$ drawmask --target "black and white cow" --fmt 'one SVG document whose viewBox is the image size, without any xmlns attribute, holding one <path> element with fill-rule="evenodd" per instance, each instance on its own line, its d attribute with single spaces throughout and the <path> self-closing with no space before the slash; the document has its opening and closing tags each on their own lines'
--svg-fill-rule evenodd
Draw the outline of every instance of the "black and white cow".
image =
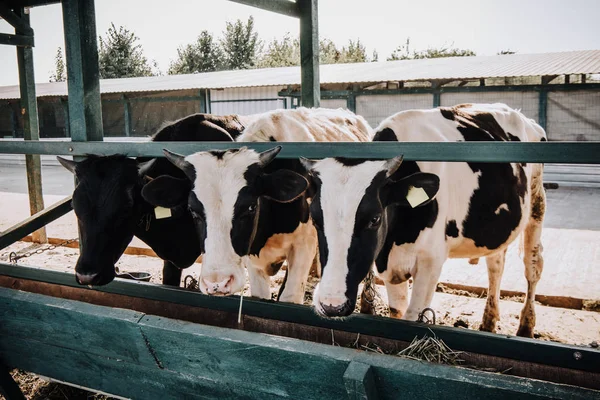
<svg viewBox="0 0 600 400">
<path fill-rule="evenodd" d="M 545 207 L 545 195 L 542 182 L 543 165 L 527 163 L 499 164 L 489 163 L 404 162 L 399 158 L 382 161 L 333 158 L 316 161 L 303 160 L 318 189 L 311 205 L 311 214 L 318 231 L 319 247 L 323 271 L 322 278 L 314 294 L 314 307 L 319 314 L 330 317 L 350 315 L 354 308 L 358 285 L 374 262 L 387 290 L 391 316 L 416 321 L 419 312 L 430 305 L 443 264 L 447 258 L 471 258 L 486 257 L 489 277 L 489 292 L 481 330 L 494 331 L 499 315 L 498 305 L 501 279 L 507 248 L 520 234 L 524 234 L 524 262 L 528 289 L 517 335 L 532 336 L 535 319 L 534 305 L 535 289 L 543 268 L 542 247 L 540 240 Z M 510 141 L 537 142 L 546 140 L 544 130 L 532 120 L 502 104 L 465 104 L 453 107 L 400 112 L 382 122 L 376 130 L 374 141 L 429 142 L 470 141 Z M 409 305 L 408 300 L 408 280 L 412 276 L 414 281 Z"/>
<path fill-rule="evenodd" d="M 305 171 L 298 160 L 274 159 L 281 147 L 261 153 L 245 148 L 222 151 L 199 152 L 186 157 L 166 152 L 167 158 L 184 171 L 188 179 L 160 177 L 146 185 L 142 193 L 145 199 L 154 205 L 169 207 L 187 204 L 195 217 L 204 251 L 199 287 L 203 293 L 214 295 L 228 295 L 242 290 L 246 282 L 244 266 L 248 271 L 252 296 L 270 299 L 270 277 L 276 273 L 285 258 L 288 263 L 287 275 L 279 295 L 279 301 L 303 303 L 306 280 L 317 248 L 316 232 L 309 217 L 308 200 L 310 191 Z M 244 131 L 238 140 L 250 141 L 369 141 L 373 132 L 364 119 L 346 110 L 310 109 L 300 108 L 295 110 L 278 110 L 260 115 Z"/>
<path fill-rule="evenodd" d="M 77 177 L 78 183 L 74 191 L 72 204 L 77 217 L 81 238 L 81 252 L 76 265 L 76 281 L 84 285 L 103 285 L 112 281 L 116 275 L 114 266 L 134 236 L 139 238 L 151 247 L 164 262 L 163 273 L 163 284 L 180 286 L 182 269 L 191 266 L 201 254 L 202 248 L 191 215 L 186 206 L 172 209 L 170 218 L 156 218 L 155 207 L 144 201 L 141 195 L 142 188 L 147 181 L 162 175 L 184 178 L 183 172 L 163 158 L 134 160 L 120 155 L 110 156 L 90 156 L 83 161 L 77 162 L 58 157 L 59 162 Z M 174 122 L 166 124 L 152 137 L 152 141 L 233 141 L 242 131 L 247 123 L 251 122 L 252 117 L 230 116 L 218 116 L 207 114 L 195 114 Z"/>
</svg>

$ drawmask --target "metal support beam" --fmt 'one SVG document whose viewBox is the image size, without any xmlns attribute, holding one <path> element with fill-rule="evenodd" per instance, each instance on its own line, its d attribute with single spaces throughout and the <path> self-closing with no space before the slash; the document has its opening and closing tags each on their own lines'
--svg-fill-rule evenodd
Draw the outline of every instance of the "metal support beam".
<svg viewBox="0 0 600 400">
<path fill-rule="evenodd" d="M 19 82 L 21 102 L 21 113 L 23 117 L 24 140 L 28 141 L 39 141 L 39 126 L 34 74 L 33 51 L 30 47 L 17 47 L 17 57 L 19 73 Z M 44 209 L 44 203 L 42 194 L 41 155 L 26 155 L 26 165 L 30 211 L 31 215 L 35 214 Z M 47 237 L 45 228 L 41 228 L 32 234 L 32 240 L 37 243 L 47 243 Z M 25 9 L 19 9 L 16 14 L 29 25 L 29 15 L 25 13 Z M 22 33 L 17 30 L 17 34 Z"/>
<path fill-rule="evenodd" d="M 207 100 L 206 91 L 207 90 L 200 90 L 199 93 L 199 100 L 200 112 L 203 113 L 207 113 L 207 104 L 206 98 Z"/>
<path fill-rule="evenodd" d="M 29 36 L 33 36 L 34 34 L 33 30 L 30 25 L 28 19 L 24 19 L 17 13 L 11 10 L 4 2 L 0 2 L 0 16 L 7 22 L 24 35 Z"/>
<path fill-rule="evenodd" d="M 34 47 L 34 37 L 25 35 L 16 35 L 0 33 L 0 44 L 8 45 L 12 45 L 22 47 Z"/>
<path fill-rule="evenodd" d="M 292 17 L 299 17 L 300 15 L 297 3 L 286 0 L 229 0 L 234 2 L 250 6 L 273 12 Z"/>
<path fill-rule="evenodd" d="M 127 137 L 131 136 L 131 118 L 130 105 L 129 101 L 123 93 L 122 96 L 124 111 L 124 124 L 125 136 Z"/>
<path fill-rule="evenodd" d="M 347 109 L 355 113 L 356 113 L 356 95 L 355 93 L 351 93 L 347 98 L 346 100 L 347 102 Z"/>
<path fill-rule="evenodd" d="M 545 130 L 547 129 L 547 112 L 548 94 L 548 90 L 545 88 L 540 88 L 539 93 L 539 97 L 538 122 L 541 127 Z"/>
<path fill-rule="evenodd" d="M 542 85 L 546 85 L 550 83 L 553 80 L 559 76 L 557 75 L 551 75 L 547 76 L 542 76 Z"/>
<path fill-rule="evenodd" d="M 436 88 L 433 92 L 432 94 L 433 100 L 433 108 L 439 107 L 441 104 L 441 94 L 440 90 Z"/>
<path fill-rule="evenodd" d="M 300 40 L 301 62 L 301 77 L 302 105 L 305 107 L 320 107 L 319 54 L 318 17 L 318 0 L 299 0 L 297 1 L 300 12 Z"/>
<path fill-rule="evenodd" d="M 72 141 L 103 141 L 102 113 L 99 86 L 99 73 L 94 0 L 63 0 L 62 4 L 65 38 L 69 108 L 69 124 Z"/>
</svg>

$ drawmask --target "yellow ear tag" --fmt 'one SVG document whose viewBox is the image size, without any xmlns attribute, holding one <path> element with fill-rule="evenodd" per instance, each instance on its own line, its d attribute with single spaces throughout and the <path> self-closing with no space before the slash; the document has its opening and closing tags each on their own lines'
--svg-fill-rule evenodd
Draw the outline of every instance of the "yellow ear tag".
<svg viewBox="0 0 600 400">
<path fill-rule="evenodd" d="M 156 219 L 161 219 L 168 218 L 172 216 L 170 208 L 165 208 L 158 206 L 154 209 Z"/>
<path fill-rule="evenodd" d="M 423 188 L 417 188 L 410 185 L 408 192 L 406 196 L 407 201 L 408 201 L 412 208 L 414 208 L 427 201 L 429 197 Z"/>
</svg>

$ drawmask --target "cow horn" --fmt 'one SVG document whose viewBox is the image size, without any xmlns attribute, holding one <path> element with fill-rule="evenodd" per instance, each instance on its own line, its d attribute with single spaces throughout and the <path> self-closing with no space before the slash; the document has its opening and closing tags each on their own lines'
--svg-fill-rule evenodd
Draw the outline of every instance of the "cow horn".
<svg viewBox="0 0 600 400">
<path fill-rule="evenodd" d="M 398 169 L 402 163 L 403 161 L 403 156 L 402 155 L 395 157 L 385 162 L 384 167 L 385 170 L 387 170 L 386 175 L 387 178 L 391 177 Z"/>
<path fill-rule="evenodd" d="M 259 154 L 259 163 L 261 167 L 264 167 L 271 163 L 281 150 L 282 148 L 281 146 L 277 146 L 273 148 L 260 153 Z"/>
<path fill-rule="evenodd" d="M 307 171 L 311 171 L 314 167 L 317 162 L 317 160 L 312 160 L 304 157 L 300 157 L 300 161 L 303 166 L 306 170 Z"/>
<path fill-rule="evenodd" d="M 57 159 L 61 165 L 74 174 L 75 174 L 75 170 L 78 163 L 75 161 L 66 159 L 62 157 L 58 156 L 57 155 Z"/>
<path fill-rule="evenodd" d="M 143 176 L 147 175 L 147 174 L 154 164 L 156 160 L 157 159 L 151 159 L 151 160 L 143 162 L 138 162 L 138 167 L 139 175 L 143 177 Z"/>
</svg>

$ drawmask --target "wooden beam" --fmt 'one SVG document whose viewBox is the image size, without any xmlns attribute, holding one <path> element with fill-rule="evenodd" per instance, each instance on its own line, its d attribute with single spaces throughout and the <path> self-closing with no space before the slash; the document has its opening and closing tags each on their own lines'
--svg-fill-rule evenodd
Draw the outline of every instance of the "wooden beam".
<svg viewBox="0 0 600 400">
<path fill-rule="evenodd" d="M 72 210 L 71 201 L 72 195 L 35 214 L 23 221 L 11 227 L 0 233 L 0 250 L 8 246 L 33 232 L 33 231 L 38 229 L 59 218 Z"/>
<path fill-rule="evenodd" d="M 229 0 L 231 1 L 253 7 L 269 11 L 288 16 L 293 17 L 300 17 L 300 13 L 296 2 L 285 0 Z"/>
<path fill-rule="evenodd" d="M 300 40 L 301 62 L 301 77 L 302 105 L 305 107 L 320 107 L 320 101 L 319 55 L 318 15 L 318 0 L 297 0 L 300 11 Z"/>
<path fill-rule="evenodd" d="M 17 30 L 25 35 L 29 36 L 33 36 L 34 33 L 28 21 L 22 18 L 13 11 L 6 3 L 0 1 L 0 17 L 2 18 L 11 25 Z M 19 9 L 20 7 L 16 8 Z"/>
<path fill-rule="evenodd" d="M 39 141 L 39 127 L 37 103 L 34 72 L 33 51 L 31 47 L 17 47 L 17 57 L 19 72 L 19 82 L 21 102 L 21 112 L 23 119 L 24 138 L 26 142 L 35 142 Z M 39 155 L 26 155 L 26 162 L 28 189 L 30 208 L 30 214 L 33 215 L 43 210 L 44 206 L 42 187 L 41 159 Z M 43 227 L 32 233 L 33 241 L 37 243 L 47 243 L 47 238 L 46 231 Z M 29 14 L 26 14 L 24 9 L 19 9 L 16 14 L 29 25 Z M 18 29 L 16 34 L 23 34 Z"/>
<path fill-rule="evenodd" d="M 34 37 L 25 35 L 14 35 L 10 34 L 0 33 L 0 44 L 8 45 L 12 45 L 22 47 L 34 47 Z"/>
<path fill-rule="evenodd" d="M 62 5 L 65 38 L 67 73 L 69 117 L 69 130 L 73 141 L 103 141 L 102 111 L 99 84 L 99 72 L 94 0 L 63 0 Z"/>
</svg>

